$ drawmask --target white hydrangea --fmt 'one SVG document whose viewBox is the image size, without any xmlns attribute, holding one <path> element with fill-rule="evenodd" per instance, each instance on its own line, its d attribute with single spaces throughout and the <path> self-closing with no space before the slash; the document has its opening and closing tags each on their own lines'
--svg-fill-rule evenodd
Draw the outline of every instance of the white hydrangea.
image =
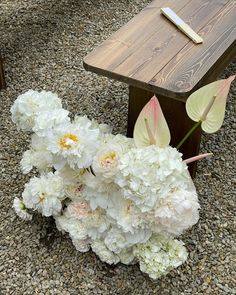
<svg viewBox="0 0 236 295">
<path fill-rule="evenodd" d="M 164 198 L 166 199 L 161 199 L 155 211 L 155 221 L 157 225 L 158 230 L 169 233 L 175 235 L 179 235 L 183 233 L 183 231 L 191 227 L 198 222 L 199 216 L 198 210 L 200 207 L 198 200 L 197 195 L 195 191 L 180 190 L 172 192 L 168 197 Z"/>
<path fill-rule="evenodd" d="M 150 230 L 145 230 L 139 229 L 141 230 L 136 230 L 133 234 L 129 233 L 125 233 L 120 229 L 114 226 L 106 233 L 106 236 L 104 242 L 105 244 L 109 250 L 117 254 L 121 252 L 123 249 L 132 247 L 134 245 L 140 243 L 144 243 L 150 238 L 151 234 L 152 234 Z"/>
<path fill-rule="evenodd" d="M 38 177 L 34 177 L 25 185 L 25 189 L 22 195 L 24 203 L 26 207 L 31 209 L 36 210 L 42 213 L 42 215 L 47 217 L 53 215 L 59 214 L 62 207 L 61 200 L 63 200 L 65 195 L 64 193 L 63 182 L 62 178 L 50 172 L 49 174 L 43 175 L 39 178 Z"/>
<path fill-rule="evenodd" d="M 41 112 L 38 115 L 35 119 L 35 123 L 33 128 L 32 129 L 37 135 L 42 137 L 46 135 L 48 131 L 49 130 L 58 126 L 62 125 L 67 124 L 70 122 L 70 118 L 68 116 L 69 112 L 63 109 L 56 109 L 54 110 L 49 110 Z"/>
<path fill-rule="evenodd" d="M 54 128 L 52 131 L 47 134 L 46 138 L 48 150 L 52 152 L 54 156 L 54 165 L 56 169 L 60 169 L 67 163 L 72 169 L 81 168 L 86 168 L 91 166 L 93 158 L 96 152 L 98 144 L 99 129 L 90 129 L 87 124 L 83 125 L 76 123 L 69 123 L 62 126 Z"/>
<path fill-rule="evenodd" d="M 30 220 L 32 219 L 32 215 L 27 212 L 27 209 L 23 201 L 16 197 L 15 196 L 13 203 L 13 207 L 16 213 L 21 219 L 26 220 Z"/>
<path fill-rule="evenodd" d="M 55 93 L 44 91 L 39 92 L 37 91 L 29 90 L 23 94 L 18 97 L 11 108 L 12 120 L 17 126 L 17 128 L 26 131 L 31 131 L 35 124 L 35 120 L 40 112 L 49 110 L 62 109 L 61 101 Z"/>
<path fill-rule="evenodd" d="M 171 147 L 161 148 L 153 145 L 145 148 L 140 148 L 132 149 L 125 154 L 123 156 L 120 160 L 120 171 L 117 173 L 115 182 L 122 188 L 124 197 L 133 200 L 143 213 L 144 212 L 151 210 L 161 198 L 166 198 L 173 189 L 180 188 L 186 189 L 190 177 L 188 173 L 186 164 L 182 161 L 181 154 L 176 149 Z"/>
<path fill-rule="evenodd" d="M 97 254 L 102 261 L 107 263 L 110 264 L 117 264 L 120 260 L 119 256 L 114 253 L 108 249 L 102 240 L 94 240 L 93 242 L 92 240 L 91 246 L 92 250 Z"/>
<path fill-rule="evenodd" d="M 20 163 L 22 172 L 25 174 L 29 173 L 32 169 L 34 166 L 38 169 L 40 173 L 50 171 L 52 168 L 52 154 L 47 150 L 47 146 L 44 140 L 43 140 L 35 134 L 34 134 L 31 139 L 31 149 L 24 152 L 23 157 Z"/>
<path fill-rule="evenodd" d="M 160 235 L 153 235 L 147 243 L 141 244 L 137 244 L 134 248 L 134 255 L 138 258 L 140 266 L 141 271 L 147 273 L 152 279 L 156 279 L 163 275 L 167 274 L 170 270 L 177 267 L 186 261 L 188 255 L 185 247 L 184 246 L 183 242 L 176 240 L 171 239 L 166 236 Z"/>
</svg>

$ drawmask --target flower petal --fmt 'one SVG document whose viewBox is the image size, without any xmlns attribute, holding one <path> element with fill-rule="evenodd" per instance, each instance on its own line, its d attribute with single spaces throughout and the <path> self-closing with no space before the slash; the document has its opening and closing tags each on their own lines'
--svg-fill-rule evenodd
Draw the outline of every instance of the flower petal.
<svg viewBox="0 0 236 295">
<path fill-rule="evenodd" d="M 160 147 L 165 147 L 169 145 L 170 139 L 170 134 L 169 129 L 167 123 L 163 114 L 158 100 L 155 95 L 150 99 L 150 100 L 144 107 L 140 113 L 138 118 L 135 124 L 134 131 L 134 140 L 137 147 L 143 147 L 151 145 L 156 145 Z"/>
<path fill-rule="evenodd" d="M 206 154 L 202 154 L 189 158 L 184 160 L 185 163 L 188 164 L 198 160 L 201 160 L 202 159 L 213 155 L 213 153 L 204 153 Z"/>
<path fill-rule="evenodd" d="M 234 80 L 235 76 L 230 76 L 228 79 L 220 80 L 209 84 L 201 88 L 193 93 L 188 99 L 186 103 L 186 110 L 188 115 L 192 120 L 197 122 L 202 121 L 201 127 L 205 132 L 210 133 L 217 132 L 215 131 L 219 130 L 223 122 L 225 111 L 226 101 L 227 97 L 230 87 L 232 81 Z"/>
</svg>

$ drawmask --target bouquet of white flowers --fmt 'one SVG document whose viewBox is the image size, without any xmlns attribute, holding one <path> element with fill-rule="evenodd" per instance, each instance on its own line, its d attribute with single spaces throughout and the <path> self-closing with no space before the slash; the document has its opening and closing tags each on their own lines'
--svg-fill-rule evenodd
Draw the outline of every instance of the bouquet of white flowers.
<svg viewBox="0 0 236 295">
<path fill-rule="evenodd" d="M 128 264 L 139 262 L 141 271 L 146 272 L 153 280 L 157 278 L 183 263 L 188 255 L 183 243 L 174 238 L 196 224 L 199 218 L 198 210 L 200 207 L 194 185 L 188 172 L 186 163 L 207 156 L 203 155 L 184 161 L 176 148 L 169 146 L 170 138 L 169 130 L 156 97 L 154 96 L 141 112 L 135 126 L 133 139 L 120 135 L 113 135 L 109 127 L 86 117 L 76 116 L 72 121 L 68 116 L 68 111 L 64 110 L 58 96 L 50 92 L 29 90 L 17 98 L 11 109 L 12 119 L 19 129 L 32 133 L 30 149 L 24 152 L 21 163 L 22 173 L 28 173 L 35 167 L 39 176 L 31 178 L 25 186 L 21 199 L 15 197 L 13 206 L 17 214 L 24 220 L 31 220 L 33 211 L 38 211 L 45 217 L 53 216 L 58 230 L 68 233 L 77 251 L 86 252 L 91 248 L 101 260 L 109 264 L 123 263 Z M 190 97 L 186 105 L 189 116 L 199 124 L 203 124 L 205 131 L 212 132 L 221 125 L 224 115 L 219 115 L 227 95 L 233 76 L 228 79 L 213 83 L 198 91 L 203 98 L 203 89 L 205 98 L 196 100 L 197 92 Z M 214 89 L 213 95 L 209 95 L 209 86 Z"/>
</svg>

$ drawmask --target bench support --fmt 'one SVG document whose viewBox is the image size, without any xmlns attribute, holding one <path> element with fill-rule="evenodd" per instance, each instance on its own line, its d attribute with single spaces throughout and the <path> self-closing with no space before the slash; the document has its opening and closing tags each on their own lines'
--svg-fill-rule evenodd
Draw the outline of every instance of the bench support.
<svg viewBox="0 0 236 295">
<path fill-rule="evenodd" d="M 0 89 L 5 89 L 6 87 L 4 73 L 2 61 L 2 58 L 0 54 Z"/>
<path fill-rule="evenodd" d="M 163 112 L 169 127 L 171 135 L 171 141 L 170 145 L 175 147 L 193 125 L 194 123 L 187 115 L 185 109 L 185 103 L 174 99 L 157 95 L 159 101 Z M 152 92 L 131 86 L 129 88 L 129 99 L 128 120 L 127 135 L 132 138 L 133 134 L 133 130 L 135 122 L 139 114 L 143 107 L 149 100 L 153 96 Z M 180 148 L 180 152 L 183 153 L 183 159 L 189 158 L 199 154 L 199 150 L 201 137 L 201 128 L 199 127 Z M 192 177 L 195 177 L 197 164 L 194 162 L 189 165 L 189 171 Z"/>
</svg>

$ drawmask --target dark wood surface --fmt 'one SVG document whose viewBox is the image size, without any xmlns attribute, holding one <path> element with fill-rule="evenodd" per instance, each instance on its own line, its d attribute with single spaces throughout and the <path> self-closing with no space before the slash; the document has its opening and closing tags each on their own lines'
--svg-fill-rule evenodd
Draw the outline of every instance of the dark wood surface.
<svg viewBox="0 0 236 295">
<path fill-rule="evenodd" d="M 1 54 L 0 55 L 0 89 L 5 89 L 6 87 L 4 74 L 3 65 Z"/>
<path fill-rule="evenodd" d="M 157 94 L 185 101 L 189 94 L 205 83 L 207 77 L 211 75 L 212 70 L 214 70 L 213 76 L 217 76 L 225 66 L 236 54 L 236 0 L 155 0 L 130 21 L 115 33 L 92 52 L 84 58 L 84 67 L 88 70 L 124 82 L 135 87 L 141 88 Z M 203 43 L 197 45 L 181 32 L 160 13 L 160 8 L 168 6 L 171 8 L 203 38 Z"/>
<path fill-rule="evenodd" d="M 159 96 L 158 99 L 160 103 L 162 110 L 167 122 L 171 135 L 171 141 L 170 146 L 176 147 L 180 141 L 190 129 L 194 123 L 187 115 L 184 102 L 165 97 Z M 127 136 L 133 137 L 133 129 L 137 118 L 144 105 L 146 104 L 153 95 L 154 94 L 146 90 L 130 86 L 129 91 L 129 99 L 128 122 Z M 201 129 L 200 127 L 194 131 L 194 132 L 182 146 L 181 145 L 180 151 L 183 155 L 183 159 L 189 158 L 199 154 L 200 143 L 201 137 Z M 188 168 L 191 176 L 195 177 L 197 165 L 197 162 L 195 162 L 190 164 Z"/>
</svg>

